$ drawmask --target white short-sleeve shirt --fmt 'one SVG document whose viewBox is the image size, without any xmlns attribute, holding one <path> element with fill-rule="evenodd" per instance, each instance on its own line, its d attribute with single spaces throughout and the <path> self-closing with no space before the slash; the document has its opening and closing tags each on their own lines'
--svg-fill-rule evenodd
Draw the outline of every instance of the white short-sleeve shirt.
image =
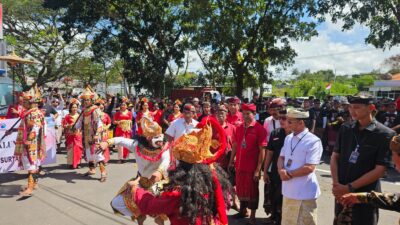
<svg viewBox="0 0 400 225">
<path fill-rule="evenodd" d="M 266 118 L 263 125 L 267 132 L 267 140 L 269 141 L 270 136 L 273 130 L 274 130 L 281 127 L 280 124 L 279 120 L 273 118 L 273 116 L 269 116 L 271 117 Z"/>
<path fill-rule="evenodd" d="M 185 118 L 179 118 L 172 122 L 168 128 L 165 133 L 166 134 L 174 138 L 174 140 L 176 140 L 180 137 L 185 134 L 187 134 L 195 130 L 200 130 L 195 128 L 198 123 L 199 122 L 193 119 L 192 118 L 192 122 L 189 124 L 186 123 L 184 119 Z"/>
<path fill-rule="evenodd" d="M 285 138 L 284 145 L 279 156 L 284 156 L 284 169 L 288 171 L 292 171 L 302 167 L 306 164 L 310 164 L 319 165 L 323 150 L 321 140 L 307 129 L 304 130 L 304 131 L 294 136 L 293 132 Z M 321 193 L 315 172 L 314 172 L 302 177 L 295 177 L 287 181 L 282 181 L 282 195 L 288 198 L 298 200 L 309 200 L 318 198 Z M 291 163 L 287 164 L 290 159 Z"/>
</svg>

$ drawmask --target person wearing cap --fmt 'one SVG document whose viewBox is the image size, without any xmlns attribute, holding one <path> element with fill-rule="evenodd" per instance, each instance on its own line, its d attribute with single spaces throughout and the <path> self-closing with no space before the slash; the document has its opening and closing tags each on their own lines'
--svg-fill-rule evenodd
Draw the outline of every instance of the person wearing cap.
<svg viewBox="0 0 400 225">
<path fill-rule="evenodd" d="M 370 191 L 371 192 L 348 193 L 343 196 L 339 199 L 340 203 L 346 207 L 350 208 L 357 204 L 365 204 L 372 205 L 375 207 L 382 209 L 395 211 L 400 213 L 400 193 L 385 193 Z M 390 145 L 390 149 L 392 153 L 392 161 L 395 163 L 397 172 L 400 172 L 400 136 L 397 135 L 391 140 Z"/>
<path fill-rule="evenodd" d="M 243 122 L 243 116 L 241 112 L 239 110 L 240 99 L 239 98 L 235 96 L 236 97 L 229 98 L 228 101 L 228 110 L 227 121 L 237 127 L 241 125 Z"/>
<path fill-rule="evenodd" d="M 188 103 L 184 105 L 183 110 L 183 117 L 177 119 L 172 122 L 168 128 L 165 133 L 167 138 L 171 141 L 175 141 L 176 140 L 180 137 L 185 134 L 187 134 L 193 131 L 198 123 L 199 122 L 194 119 L 195 112 L 196 113 L 195 109 L 193 105 L 189 103 Z"/>
<path fill-rule="evenodd" d="M 332 192 L 335 198 L 335 217 L 334 224 L 350 223 L 354 225 L 376 225 L 378 222 L 378 208 L 372 205 L 355 205 L 349 208 L 340 204 L 340 200 L 345 194 L 352 193 L 376 191 L 381 191 L 380 178 L 384 176 L 386 169 L 389 164 L 388 154 L 390 141 L 394 135 L 394 132 L 377 121 L 373 118 L 372 113 L 375 109 L 372 96 L 360 94 L 349 99 L 350 105 L 350 114 L 354 121 L 350 123 L 343 124 L 340 129 L 335 147 L 331 157 L 330 165 L 332 180 Z"/>
<path fill-rule="evenodd" d="M 84 174 L 84 176 L 91 176 L 96 174 L 96 165 L 99 164 L 100 171 L 101 175 L 100 182 L 105 182 L 107 177 L 106 167 L 105 162 L 105 157 L 102 151 L 99 150 L 99 145 L 102 139 L 103 127 L 103 123 L 101 117 L 101 110 L 96 106 L 94 101 L 98 98 L 97 94 L 88 86 L 79 97 L 82 99 L 84 108 L 82 112 L 73 129 L 78 129 L 82 130 L 83 147 L 85 152 L 85 156 L 87 161 L 89 165 L 89 171 Z"/>
<path fill-rule="evenodd" d="M 16 140 L 14 153 L 17 159 L 22 165 L 24 170 L 28 170 L 28 184 L 20 194 L 23 196 L 28 196 L 32 195 L 34 189 L 37 189 L 39 168 L 46 156 L 45 130 L 45 119 L 43 113 L 38 108 L 38 103 L 42 101 L 41 94 L 36 86 L 23 94 L 23 107 L 26 109 L 21 116 L 21 122 L 18 129 L 17 139 Z M 7 133 L 13 131 L 7 131 Z"/>
<path fill-rule="evenodd" d="M 223 169 L 229 174 L 229 180 L 234 187 L 235 183 L 235 174 L 234 167 L 229 168 L 229 162 L 231 157 L 232 151 L 232 147 L 234 139 L 236 132 L 236 127 L 226 121 L 227 113 L 228 115 L 228 110 L 226 106 L 224 105 L 220 105 L 218 109 L 216 117 L 218 121 L 218 123 L 223 127 L 226 138 L 227 143 L 226 147 L 225 154 L 219 158 L 218 163 L 221 167 Z M 232 199 L 233 199 L 233 203 L 232 208 L 236 209 L 237 210 L 239 209 L 239 205 L 238 200 L 236 195 L 234 195 Z M 217 137 L 213 136 L 213 139 L 217 139 Z M 213 147 L 212 152 L 216 151 Z M 217 133 L 213 133 L 214 136 Z"/>
<path fill-rule="evenodd" d="M 265 210 L 266 214 L 270 214 L 269 222 L 273 224 L 281 224 L 282 202 L 283 197 L 281 190 L 282 186 L 282 182 L 278 173 L 277 164 L 284 141 L 287 135 L 291 133 L 290 129 L 287 122 L 287 110 L 279 110 L 279 120 L 281 127 L 276 129 L 272 132 L 268 142 L 265 162 L 263 176 L 265 184 L 264 187 L 264 202 L 263 206 Z"/>
<path fill-rule="evenodd" d="M 202 119 L 212 115 L 211 112 L 211 103 L 209 102 L 203 102 L 202 106 L 204 107 L 202 109 L 203 113 L 197 118 L 197 122 L 198 120 L 199 122 L 203 120 Z"/>
<path fill-rule="evenodd" d="M 305 120 L 309 117 L 309 112 L 302 109 L 296 109 L 290 108 L 287 113 L 288 125 L 292 132 L 285 139 L 278 161 L 278 170 L 282 183 L 283 204 L 282 205 L 282 225 L 303 225 L 301 224 L 313 225 L 317 224 L 317 199 L 321 193 L 315 172 L 316 167 L 320 162 L 323 150 L 321 140 L 306 128 Z"/>
<path fill-rule="evenodd" d="M 267 132 L 267 139 L 268 141 L 273 130 L 280 128 L 279 115 L 279 111 L 283 109 L 285 103 L 283 99 L 279 98 L 276 98 L 271 101 L 268 111 L 271 116 L 268 117 L 264 122 L 264 128 Z"/>
<path fill-rule="evenodd" d="M 259 201 L 259 180 L 260 180 L 262 164 L 265 157 L 265 148 L 267 144 L 267 131 L 255 120 L 256 108 L 255 104 L 243 104 L 242 106 L 244 122 L 237 128 L 234 140 L 230 163 L 229 162 L 230 167 L 235 166 L 236 178 L 236 185 L 237 195 L 240 201 L 240 209 L 237 217 L 241 218 L 249 216 L 248 213 L 249 208 L 251 211 L 249 223 L 254 224 L 256 223 L 255 216 Z"/>
</svg>

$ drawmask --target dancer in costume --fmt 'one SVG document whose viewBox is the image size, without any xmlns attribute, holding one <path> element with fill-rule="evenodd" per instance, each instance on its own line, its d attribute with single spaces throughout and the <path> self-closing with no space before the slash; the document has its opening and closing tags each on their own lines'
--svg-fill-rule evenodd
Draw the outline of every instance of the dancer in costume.
<svg viewBox="0 0 400 225">
<path fill-rule="evenodd" d="M 131 151 L 135 157 L 138 168 L 138 175 L 140 187 L 144 188 L 154 194 L 158 194 L 167 176 L 167 171 L 170 161 L 169 143 L 165 144 L 162 129 L 156 122 L 147 117 L 143 117 L 140 122 L 143 133 L 143 136 L 136 136 L 132 139 L 120 137 L 113 138 L 101 143 L 102 149 L 106 149 L 109 145 L 123 146 Z M 126 190 L 128 186 L 124 185 L 112 202 L 112 204 L 114 211 L 137 220 L 139 224 L 143 224 L 146 217 L 145 215 L 140 215 L 135 212 L 135 205 Z M 156 216 L 154 221 L 158 224 L 163 224 L 165 217 L 160 216 Z"/>
<path fill-rule="evenodd" d="M 114 124 L 116 125 L 115 136 L 118 137 L 131 138 L 132 132 L 132 112 L 127 109 L 128 99 L 129 98 L 124 97 L 123 96 L 119 107 L 120 109 L 119 111 L 115 113 L 114 118 Z M 129 155 L 129 150 L 126 148 L 121 147 L 123 146 L 119 146 L 118 149 L 118 155 L 119 163 L 124 163 L 128 157 Z"/>
<path fill-rule="evenodd" d="M 105 165 L 105 158 L 103 152 L 98 148 L 102 138 L 103 128 L 103 123 L 101 118 L 102 112 L 97 106 L 93 104 L 97 98 L 97 94 L 88 86 L 80 96 L 80 97 L 84 102 L 84 108 L 80 117 L 77 122 L 75 126 L 76 129 L 82 129 L 83 145 L 85 151 L 85 155 L 89 165 L 89 171 L 83 175 L 87 176 L 94 175 L 96 172 L 95 168 L 97 163 L 99 164 L 101 175 L 100 182 L 105 182 L 107 175 Z"/>
<path fill-rule="evenodd" d="M 222 128 L 215 119 L 210 118 L 199 124 L 200 131 L 181 136 L 175 143 L 172 151 L 174 156 L 179 162 L 175 170 L 169 171 L 168 183 L 164 185 L 163 191 L 160 195 L 156 195 L 140 187 L 138 180 L 128 182 L 128 187 L 125 193 L 132 199 L 132 203 L 135 207 L 135 213 L 142 215 L 156 215 L 165 214 L 169 219 L 172 225 L 198 225 L 207 224 L 224 225 L 228 224 L 226 212 L 226 206 L 229 201 L 229 195 L 231 188 L 225 172 L 217 165 L 213 163 L 224 153 L 226 146 L 226 138 Z M 213 128 L 219 132 L 219 136 L 220 147 L 216 153 L 212 154 L 210 150 L 212 139 L 212 129 L 210 123 Z M 113 200 L 112 204 L 114 208 L 118 203 Z"/>
<path fill-rule="evenodd" d="M 103 99 L 97 99 L 95 103 L 95 104 L 100 110 L 100 117 L 102 121 L 103 124 L 101 140 L 103 141 L 107 141 L 109 138 L 110 129 L 111 125 L 111 119 L 109 115 L 105 111 L 105 100 Z M 109 148 L 107 148 L 103 151 L 104 159 L 105 157 L 104 162 L 107 163 L 110 159 L 110 152 Z"/>
<path fill-rule="evenodd" d="M 78 111 L 78 99 L 71 99 L 69 107 L 69 113 L 64 119 L 62 123 L 64 130 L 66 140 L 67 158 L 67 163 L 72 169 L 76 169 L 79 165 L 81 161 L 82 157 L 83 148 L 82 143 L 82 135 L 81 130 L 73 129 L 73 125 L 74 125 L 79 116 Z"/>
<path fill-rule="evenodd" d="M 46 156 L 45 135 L 45 121 L 43 113 L 38 108 L 38 103 L 42 100 L 41 95 L 37 87 L 36 86 L 29 91 L 23 94 L 23 104 L 26 111 L 21 116 L 21 123 L 18 129 L 18 134 L 16 142 L 15 154 L 25 170 L 28 170 L 28 185 L 20 194 L 23 196 L 29 196 L 32 194 L 33 190 L 37 188 L 39 167 Z"/>
</svg>

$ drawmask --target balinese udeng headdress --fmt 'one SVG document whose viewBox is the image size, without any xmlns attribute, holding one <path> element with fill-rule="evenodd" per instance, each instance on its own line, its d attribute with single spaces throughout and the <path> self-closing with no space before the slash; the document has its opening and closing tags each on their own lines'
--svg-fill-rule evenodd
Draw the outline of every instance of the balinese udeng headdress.
<svg viewBox="0 0 400 225">
<path fill-rule="evenodd" d="M 97 99 L 97 95 L 92 89 L 89 84 L 81 94 L 79 97 L 81 99 L 91 99 L 95 100 Z"/>
<path fill-rule="evenodd" d="M 38 85 L 34 85 L 29 91 L 23 93 L 22 95 L 24 100 L 28 100 L 31 103 L 40 103 L 42 101 L 42 97 L 40 91 L 37 86 Z"/>
<path fill-rule="evenodd" d="M 226 136 L 224 130 L 217 120 L 211 117 L 205 118 L 195 127 L 200 128 L 200 131 L 194 131 L 188 134 L 186 134 L 177 139 L 172 150 L 175 159 L 191 164 L 195 164 L 200 163 L 209 165 L 215 162 L 225 153 L 226 145 Z M 215 184 L 214 192 L 217 211 L 221 224 L 228 224 L 222 188 L 217 176 L 216 171 L 212 169 L 213 176 L 213 180 Z M 213 143 L 212 136 L 213 129 L 218 133 L 218 138 L 219 146 L 216 152 L 214 154 L 209 150 Z"/>
</svg>

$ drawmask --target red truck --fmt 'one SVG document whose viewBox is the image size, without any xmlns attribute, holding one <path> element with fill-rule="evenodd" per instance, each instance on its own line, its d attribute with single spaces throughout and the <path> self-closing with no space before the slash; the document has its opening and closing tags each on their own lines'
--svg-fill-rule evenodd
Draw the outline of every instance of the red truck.
<svg viewBox="0 0 400 225">
<path fill-rule="evenodd" d="M 181 101 L 188 98 L 192 99 L 195 98 L 200 98 L 198 99 L 203 100 L 207 97 L 210 101 L 213 97 L 215 93 L 220 100 L 221 97 L 220 92 L 212 88 L 196 87 L 187 87 L 189 88 L 174 89 L 171 93 L 171 100 L 175 101 L 177 99 L 181 100 Z"/>
</svg>

